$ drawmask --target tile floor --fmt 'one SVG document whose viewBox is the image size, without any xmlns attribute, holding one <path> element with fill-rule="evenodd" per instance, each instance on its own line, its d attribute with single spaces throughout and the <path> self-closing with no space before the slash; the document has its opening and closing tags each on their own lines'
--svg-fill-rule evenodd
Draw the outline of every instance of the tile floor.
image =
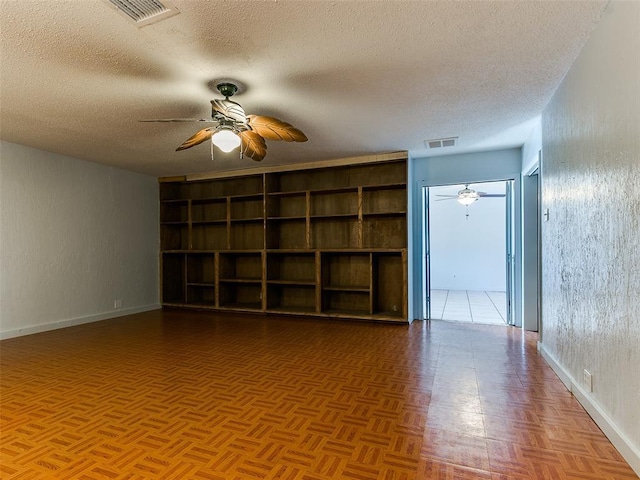
<svg viewBox="0 0 640 480">
<path fill-rule="evenodd" d="M 432 289 L 431 294 L 431 319 L 448 320 L 483 324 L 506 325 L 506 296 L 505 292 L 457 290 L 440 290 Z"/>
</svg>

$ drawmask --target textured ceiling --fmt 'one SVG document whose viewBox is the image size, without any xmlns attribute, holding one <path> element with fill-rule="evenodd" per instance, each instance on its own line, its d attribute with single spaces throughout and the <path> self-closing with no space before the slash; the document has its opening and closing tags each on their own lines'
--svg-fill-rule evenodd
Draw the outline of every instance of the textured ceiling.
<svg viewBox="0 0 640 480">
<path fill-rule="evenodd" d="M 541 113 L 605 9 L 607 1 L 273 1 L 172 0 L 181 14 L 138 29 L 102 0 L 0 0 L 1 35 L 0 132 L 3 140 L 157 176 L 253 167 L 257 164 L 249 159 L 239 160 L 237 153 L 217 154 L 212 164 L 207 143 L 179 153 L 174 149 L 202 126 L 185 123 L 139 123 L 138 119 L 210 116 L 210 99 L 221 97 L 212 86 L 221 77 L 239 80 L 244 91 L 233 98 L 249 113 L 271 115 L 296 125 L 310 138 L 304 145 L 268 141 L 268 153 L 262 165 L 276 165 L 403 150 L 417 156 L 443 154 L 444 150 L 426 151 L 424 139 L 459 136 L 458 146 L 445 151 L 453 153 L 519 146 L 526 140 L 533 120 Z"/>
</svg>

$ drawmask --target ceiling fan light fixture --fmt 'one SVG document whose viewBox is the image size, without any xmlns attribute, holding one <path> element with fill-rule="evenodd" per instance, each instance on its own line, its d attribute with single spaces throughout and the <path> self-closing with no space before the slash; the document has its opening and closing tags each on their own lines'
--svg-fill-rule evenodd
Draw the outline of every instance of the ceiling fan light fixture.
<svg viewBox="0 0 640 480">
<path fill-rule="evenodd" d="M 240 138 L 231 128 L 227 127 L 222 127 L 212 135 L 212 141 L 214 145 L 224 152 L 228 153 L 240 146 L 241 142 Z"/>
<path fill-rule="evenodd" d="M 462 196 L 457 199 L 457 201 L 461 204 L 467 206 L 472 204 L 473 203 L 478 200 L 478 196 Z"/>
<path fill-rule="evenodd" d="M 458 191 L 457 201 L 461 204 L 465 206 L 470 205 L 479 199 L 479 194 L 475 190 L 467 188 L 469 187 L 466 184 L 465 189 Z"/>
</svg>

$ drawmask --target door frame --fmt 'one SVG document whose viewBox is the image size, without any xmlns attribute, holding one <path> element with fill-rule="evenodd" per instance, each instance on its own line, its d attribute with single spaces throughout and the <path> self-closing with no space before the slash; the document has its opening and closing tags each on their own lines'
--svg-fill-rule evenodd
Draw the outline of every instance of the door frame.
<svg viewBox="0 0 640 480">
<path fill-rule="evenodd" d="M 420 292 L 422 303 L 422 320 L 431 320 L 431 286 L 430 263 L 431 258 L 430 239 L 429 189 L 444 186 L 485 183 L 505 182 L 506 189 L 505 208 L 505 247 L 506 265 L 505 276 L 507 319 L 507 324 L 513 326 L 519 326 L 515 312 L 517 282 L 516 281 L 516 247 L 515 243 L 516 235 L 516 197 L 515 193 L 516 179 L 505 179 L 474 181 L 467 181 L 428 185 L 421 185 L 420 190 L 422 211 L 421 220 L 421 242 L 422 246 L 421 267 L 422 291 Z"/>
</svg>

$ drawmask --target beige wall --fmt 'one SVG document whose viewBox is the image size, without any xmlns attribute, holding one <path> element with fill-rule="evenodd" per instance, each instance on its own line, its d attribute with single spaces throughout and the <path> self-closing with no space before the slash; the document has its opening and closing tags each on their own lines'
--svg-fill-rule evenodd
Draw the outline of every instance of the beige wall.
<svg viewBox="0 0 640 480">
<path fill-rule="evenodd" d="M 560 375 L 630 463 L 640 473 L 640 192 L 638 185 L 640 180 L 640 2 L 613 1 L 543 114 L 542 126 L 543 154 L 543 209 L 549 208 L 549 220 L 542 223 L 543 263 L 543 305 L 542 350 Z M 589 392 L 584 381 L 585 368 L 593 375 L 593 392 Z"/>
<path fill-rule="evenodd" d="M 0 336 L 6 338 L 150 309 L 158 307 L 158 217 L 157 182 L 155 178 L 83 161 L 2 141 L 0 149 Z M 114 307 L 115 300 L 122 300 L 122 307 Z"/>
</svg>

